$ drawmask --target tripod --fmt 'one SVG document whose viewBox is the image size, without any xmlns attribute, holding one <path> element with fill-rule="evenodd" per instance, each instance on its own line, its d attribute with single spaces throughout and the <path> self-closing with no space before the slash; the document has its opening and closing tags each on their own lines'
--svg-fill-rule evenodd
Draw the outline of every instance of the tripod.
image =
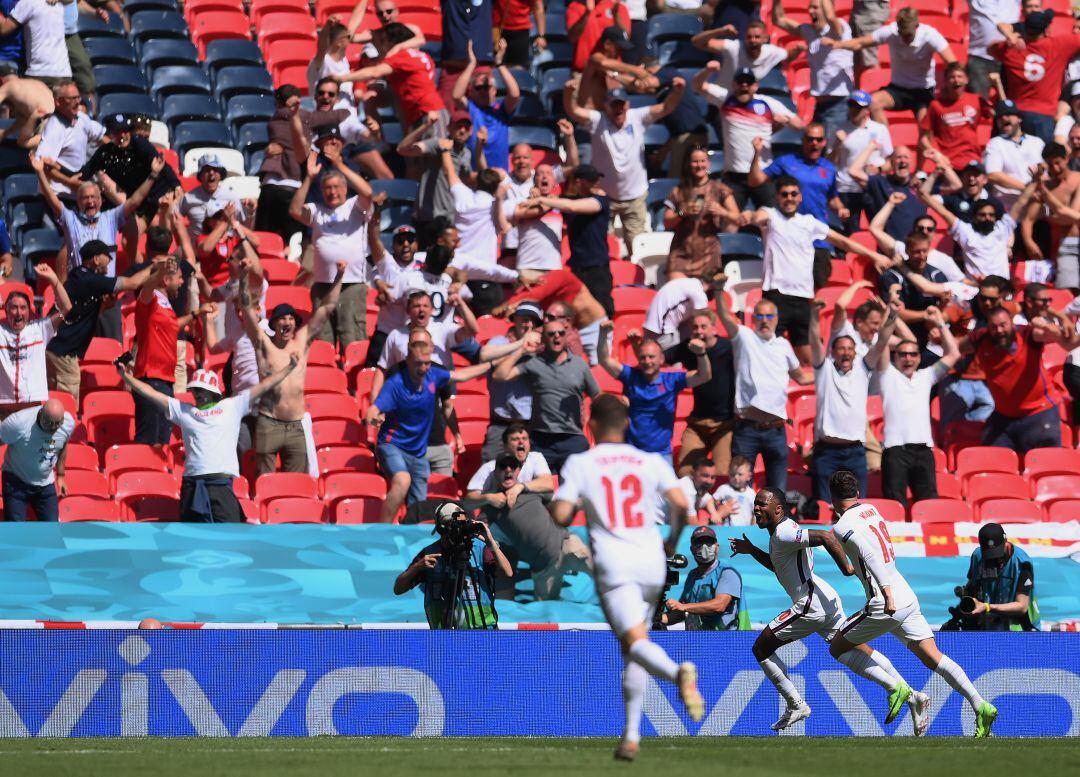
<svg viewBox="0 0 1080 777">
<path fill-rule="evenodd" d="M 469 564 L 470 546 L 456 549 L 450 554 L 454 575 L 450 590 L 451 595 L 443 618 L 442 629 L 464 628 L 471 630 L 481 629 L 496 625 L 498 618 L 493 599 L 489 602 L 492 616 L 490 624 L 484 613 L 483 604 L 480 599 L 482 592 L 477 570 Z M 473 602 L 464 602 L 466 591 L 471 589 Z M 459 626 L 459 612 L 462 618 Z"/>
</svg>

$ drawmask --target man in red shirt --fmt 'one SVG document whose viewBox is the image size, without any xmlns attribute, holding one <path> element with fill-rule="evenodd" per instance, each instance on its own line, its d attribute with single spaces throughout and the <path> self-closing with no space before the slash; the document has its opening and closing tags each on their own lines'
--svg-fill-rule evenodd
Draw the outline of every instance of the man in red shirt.
<svg viewBox="0 0 1080 777">
<path fill-rule="evenodd" d="M 1060 414 L 1058 408 L 1058 397 L 1042 364 L 1043 346 L 1054 341 L 1069 350 L 1080 343 L 1080 338 L 1074 335 L 1067 340 L 1055 326 L 1038 317 L 1027 326 L 1014 327 L 1012 313 L 1002 307 L 994 307 L 987 315 L 985 327 L 977 329 L 960 343 L 962 353 L 975 355 L 975 363 L 985 372 L 985 381 L 996 405 L 984 428 L 982 445 L 1009 448 L 1022 455 L 1033 448 L 1061 446 Z"/>
<path fill-rule="evenodd" d="M 982 162 L 982 149 L 976 133 L 979 124 L 992 118 L 993 112 L 991 103 L 977 94 L 967 91 L 968 77 L 964 64 L 954 61 L 945 67 L 945 83 L 939 95 L 930 104 L 924 122 L 920 144 L 924 150 L 935 147 L 949 159 L 954 170 L 961 170 L 972 162 Z"/>
<path fill-rule="evenodd" d="M 1023 28 L 1024 48 L 1011 47 L 1005 40 L 994 42 L 987 48 L 990 54 L 1002 62 L 1008 96 L 1021 111 L 1023 131 L 1041 138 L 1046 144 L 1053 141 L 1056 112 L 1061 93 L 1065 71 L 1071 59 L 1080 52 L 1080 35 L 1073 34 L 1059 37 L 1051 37 L 1045 34 L 1054 16 L 1053 10 L 1033 12 L 1026 17 Z"/>
<path fill-rule="evenodd" d="M 435 63 L 428 54 L 417 49 L 404 48 L 376 64 L 361 68 L 337 79 L 343 82 L 365 81 L 382 78 L 387 79 L 393 93 L 397 95 L 407 125 L 410 129 L 428 117 L 433 122 L 447 118 L 446 107 L 435 83 Z M 413 31 L 403 23 L 391 23 L 382 28 L 382 34 L 387 50 L 414 37 Z"/>
<path fill-rule="evenodd" d="M 583 70 L 589 57 L 593 53 L 604 30 L 613 25 L 618 26 L 628 37 L 631 29 L 630 14 L 621 0 L 573 0 L 566 7 L 566 21 L 568 37 L 575 47 L 572 62 L 572 70 L 578 72 Z"/>
<path fill-rule="evenodd" d="M 527 69 L 531 68 L 531 56 L 530 31 L 534 19 L 538 35 L 533 40 L 538 51 L 546 48 L 546 15 L 543 0 L 495 0 L 493 11 L 493 25 L 501 34 L 501 38 L 506 41 L 506 49 L 503 62 L 509 67 L 521 67 Z"/>
<path fill-rule="evenodd" d="M 133 374 L 162 394 L 172 397 L 177 364 L 177 345 L 181 323 L 168 299 L 179 292 L 183 284 L 183 278 L 179 267 L 172 258 L 155 263 L 148 279 L 139 291 L 135 312 L 136 346 L 137 351 Z M 162 447 L 168 444 L 171 437 L 171 425 L 164 410 L 136 394 L 134 398 L 135 410 L 135 431 L 134 442 Z M 189 314 L 183 320 L 184 326 L 193 317 Z"/>
</svg>

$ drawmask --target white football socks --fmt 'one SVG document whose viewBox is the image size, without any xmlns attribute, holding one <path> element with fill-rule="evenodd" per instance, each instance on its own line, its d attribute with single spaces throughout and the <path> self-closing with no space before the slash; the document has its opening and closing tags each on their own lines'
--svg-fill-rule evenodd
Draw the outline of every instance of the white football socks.
<svg viewBox="0 0 1080 777">
<path fill-rule="evenodd" d="M 897 685 L 897 679 L 866 654 L 856 649 L 851 649 L 837 657 L 838 660 L 857 674 L 862 677 L 878 684 L 888 691 L 892 691 Z"/>
<path fill-rule="evenodd" d="M 774 654 L 758 661 L 765 675 L 774 685 L 790 707 L 795 707 L 804 704 L 803 699 L 787 675 L 787 667 L 777 655 Z"/>
<path fill-rule="evenodd" d="M 984 703 L 984 699 L 978 692 L 962 668 L 950 658 L 943 654 L 937 666 L 934 671 L 944 679 L 952 688 L 965 697 L 973 709 L 977 712 L 980 706 Z"/>
<path fill-rule="evenodd" d="M 630 742 L 640 742 L 640 731 L 643 701 L 648 675 L 645 669 L 640 664 L 629 660 L 625 662 L 622 678 L 622 686 L 626 719 L 623 740 Z"/>
<path fill-rule="evenodd" d="M 643 667 L 649 674 L 666 679 L 673 683 L 677 681 L 678 675 L 678 666 L 659 645 L 646 639 L 640 639 L 632 644 L 627 654 L 629 659 Z"/>
</svg>

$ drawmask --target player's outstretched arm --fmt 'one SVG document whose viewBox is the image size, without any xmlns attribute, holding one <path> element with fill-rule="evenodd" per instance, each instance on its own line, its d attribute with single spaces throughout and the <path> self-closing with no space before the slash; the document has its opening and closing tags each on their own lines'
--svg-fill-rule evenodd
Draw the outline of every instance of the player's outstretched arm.
<svg viewBox="0 0 1080 777">
<path fill-rule="evenodd" d="M 809 542 L 810 546 L 823 546 L 832 558 L 844 576 L 854 576 L 855 570 L 843 550 L 839 540 L 831 530 L 808 530 Z"/>
<path fill-rule="evenodd" d="M 751 556 L 761 565 L 767 569 L 774 570 L 769 554 L 758 548 L 744 535 L 740 538 L 730 538 L 731 556 L 733 557 L 740 554 L 746 554 Z"/>
</svg>

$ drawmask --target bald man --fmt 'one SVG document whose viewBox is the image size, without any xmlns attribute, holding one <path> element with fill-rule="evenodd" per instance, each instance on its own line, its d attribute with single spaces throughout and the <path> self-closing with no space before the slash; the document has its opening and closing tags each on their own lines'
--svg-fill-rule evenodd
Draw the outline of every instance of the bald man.
<svg viewBox="0 0 1080 777">
<path fill-rule="evenodd" d="M 67 443 L 76 422 L 59 400 L 51 399 L 39 407 L 26 408 L 9 415 L 0 425 L 0 441 L 8 446 L 4 460 L 2 474 L 2 492 L 5 521 L 26 521 L 27 507 L 32 507 L 39 521 L 59 521 L 58 495 L 65 495 L 64 473 Z"/>
</svg>

